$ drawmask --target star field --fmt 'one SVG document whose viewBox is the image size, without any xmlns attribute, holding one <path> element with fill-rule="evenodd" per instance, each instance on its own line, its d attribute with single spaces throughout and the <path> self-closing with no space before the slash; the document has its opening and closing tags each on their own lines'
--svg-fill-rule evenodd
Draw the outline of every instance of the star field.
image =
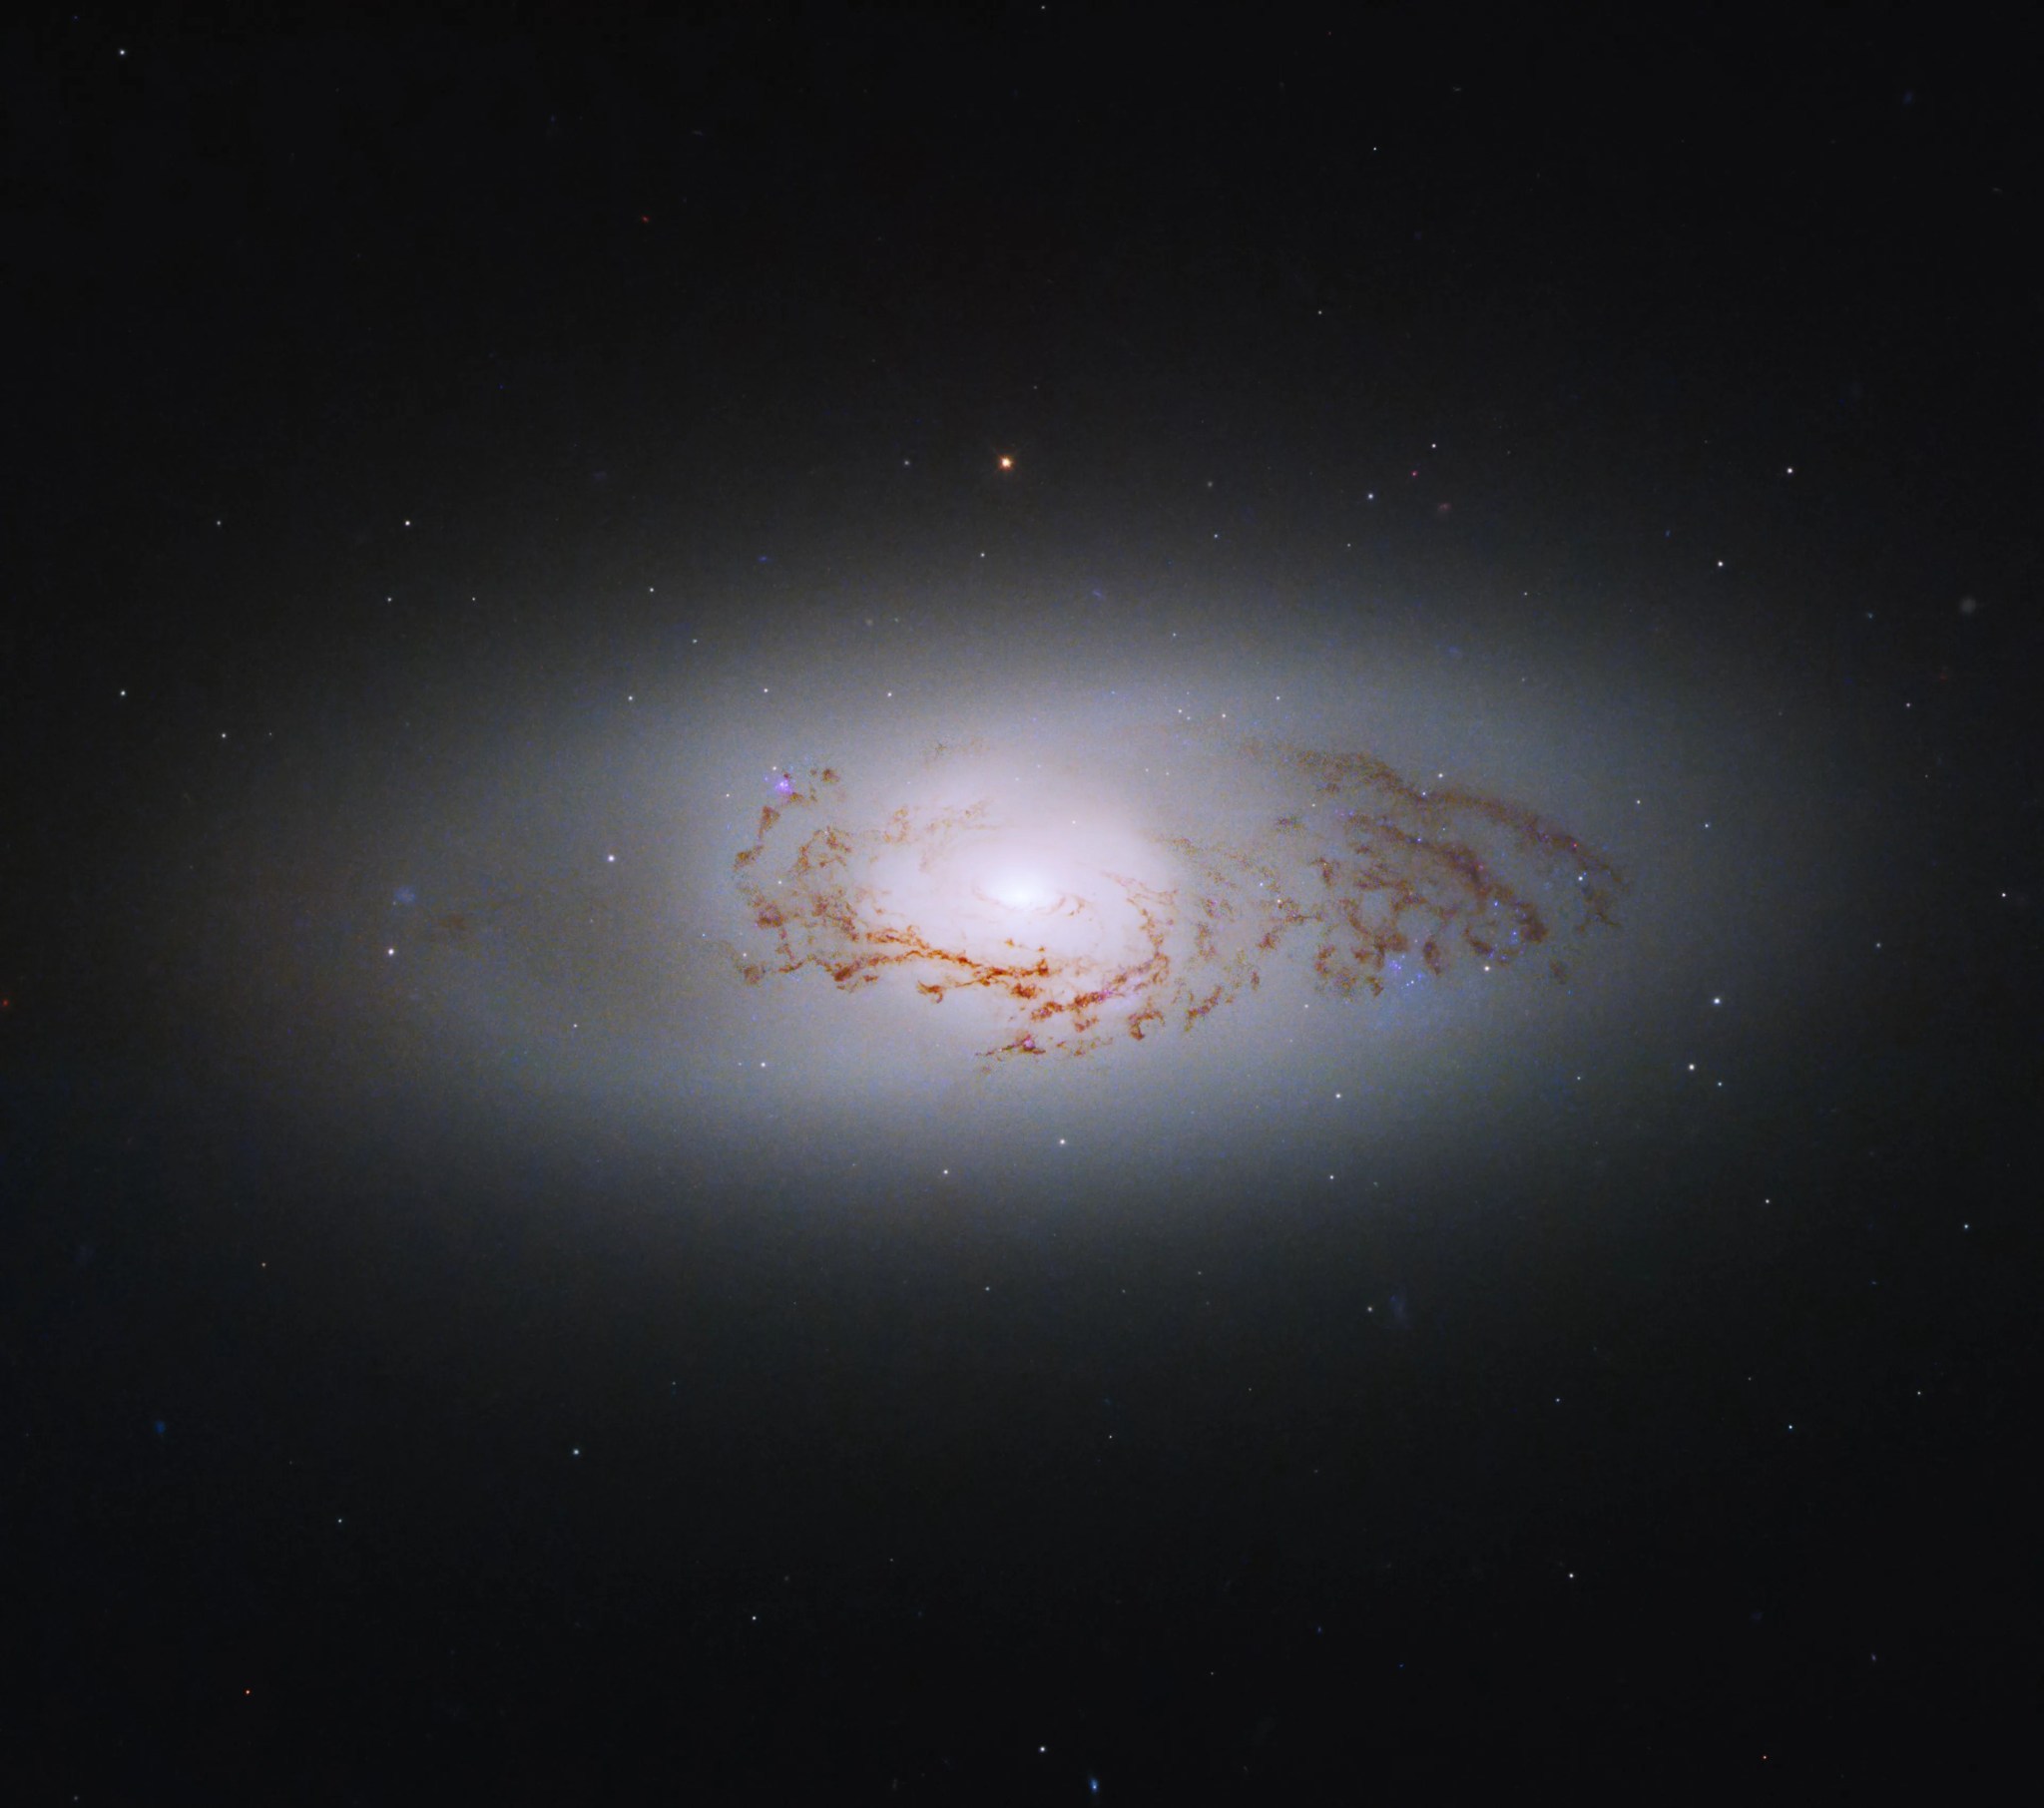
<svg viewBox="0 0 2044 1808">
<path fill-rule="evenodd" d="M 0 939 L 0 1167 L 15 1476 L 7 1642 L 23 1683 L 1 1773 L 69 1799 L 402 1800 L 442 1783 L 532 1797 L 1172 1801 L 1524 1777 L 1965 1779 L 2014 1742 L 2032 1681 L 2018 1596 L 2035 1502 L 2022 1459 L 2037 983 L 2032 111 L 1986 47 L 1785 19 L 1761 47 L 1724 22 L 1595 14 L 1522 26 L 1283 13 L 1213 28 L 1027 7 L 962 16 L 827 9 L 620 28 L 468 18 L 207 33 L 192 19 L 67 15 L 8 40 L 21 328 Z"/>
</svg>

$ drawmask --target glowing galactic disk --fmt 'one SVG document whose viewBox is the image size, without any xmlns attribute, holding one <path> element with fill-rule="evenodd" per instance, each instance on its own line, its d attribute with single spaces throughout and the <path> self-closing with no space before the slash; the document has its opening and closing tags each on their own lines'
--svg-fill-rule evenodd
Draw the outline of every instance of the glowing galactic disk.
<svg viewBox="0 0 2044 1808">
<path fill-rule="evenodd" d="M 1332 996 L 1368 1000 L 1404 978 L 1443 979 L 1465 965 L 1495 970 L 1534 956 L 1555 982 L 1567 982 L 1569 958 L 1594 931 L 1613 928 L 1624 881 L 1608 860 L 1567 830 L 1516 804 L 1452 786 L 1421 788 L 1372 755 L 1181 736 L 1143 771 L 1148 781 L 1115 789 L 1097 768 L 1010 771 L 978 746 L 932 748 L 915 777 L 875 801 L 830 765 L 778 772 L 734 871 L 747 914 L 764 943 L 731 953 L 748 985 L 817 970 L 847 994 L 888 987 L 938 1003 L 961 994 L 982 1001 L 993 1023 L 984 1058 L 1075 1056 L 1196 1026 L 1286 965 Z"/>
</svg>

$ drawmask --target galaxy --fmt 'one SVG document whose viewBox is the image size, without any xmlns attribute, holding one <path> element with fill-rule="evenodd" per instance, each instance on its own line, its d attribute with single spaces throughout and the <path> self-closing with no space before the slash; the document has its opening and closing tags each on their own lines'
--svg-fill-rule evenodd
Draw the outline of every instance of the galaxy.
<svg viewBox="0 0 2044 1808">
<path fill-rule="evenodd" d="M 859 620 L 818 653 L 750 650 L 631 662 L 635 688 L 549 715 L 528 671 L 464 675 L 468 703 L 402 756 L 436 778 L 335 784 L 307 811 L 300 763 L 280 760 L 249 802 L 268 828 L 260 872 L 194 863 L 189 1011 L 237 1065 L 328 1064 L 312 1113 L 429 1112 L 452 1124 L 506 1105 L 600 1126 L 615 1163 L 699 1172 L 811 1159 L 822 1146 L 886 1172 L 913 1148 L 924 1179 L 1005 1178 L 1058 1148 L 1070 1170 L 1123 1174 L 1138 1151 L 1165 1174 L 1194 1146 L 1271 1171 L 1261 1137 L 1280 1126 L 1294 1186 L 1397 1151 L 1433 1148 L 1485 1114 L 1594 1084 L 1620 1096 L 1665 1060 L 1655 1013 L 1728 981 L 1785 988 L 1821 955 L 1812 866 L 1826 834 L 1820 802 L 1778 776 L 1801 756 L 1794 726 L 1751 746 L 1716 744 L 1700 716 L 1744 699 L 1730 682 L 1706 706 L 1649 668 L 1621 675 L 1502 643 L 1488 660 L 1343 626 L 1347 671 L 1299 660 L 1283 632 L 1175 669 L 1181 682 L 1160 686 L 1127 623 L 1097 610 L 1066 632 L 1088 650 L 1085 684 L 1032 669 L 1027 644 L 903 623 L 894 649 Z M 1623 686 L 1655 723 L 1621 748 L 1570 725 L 1600 684 Z M 1726 871 L 1701 863 L 1698 842 L 1737 850 Z M 530 723 L 509 743 L 480 724 Z M 1733 801 L 1765 775 L 1766 804 Z"/>
<path fill-rule="evenodd" d="M 1940 25 L 1592 12 L 1500 21 L 1282 8 L 1232 17 L 832 6 L 698 10 L 685 18 L 57 16 L 6 39 L 15 340 L 0 878 L 0 1190 L 10 1800 L 1313 1802 L 1374 1790 L 1801 1791 L 2002 1774 L 2034 1696 L 2028 1435 L 2039 984 L 2034 105 L 2013 58 Z"/>
</svg>

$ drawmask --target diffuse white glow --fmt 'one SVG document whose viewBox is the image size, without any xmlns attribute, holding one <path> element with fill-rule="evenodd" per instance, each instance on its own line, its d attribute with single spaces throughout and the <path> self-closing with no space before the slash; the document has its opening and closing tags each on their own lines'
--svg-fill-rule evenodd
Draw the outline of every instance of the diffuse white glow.
<svg viewBox="0 0 2044 1808">
<path fill-rule="evenodd" d="M 164 921 L 184 955 L 178 1006 L 251 1073 L 316 1072 L 336 1115 L 402 1108 L 495 1136 L 533 1108 L 703 1171 L 759 1156 L 875 1172 L 913 1146 L 956 1171 L 960 1152 L 1019 1158 L 1047 1131 L 1097 1155 L 1298 1145 L 1311 1172 L 1343 1171 L 1317 1137 L 1459 1134 L 1521 1098 L 1548 1108 L 1552 1072 L 1582 1073 L 1595 1036 L 1625 1060 L 1670 995 L 1718 988 L 1735 958 L 1755 970 L 1796 889 L 1784 878 L 1812 839 L 1725 821 L 1727 795 L 1764 797 L 1780 751 L 1757 748 L 1748 773 L 1688 721 L 1692 690 L 1540 649 L 1474 663 L 1356 651 L 1358 634 L 1266 653 L 1267 672 L 1116 616 L 1044 649 L 961 623 L 945 640 L 928 616 L 883 648 L 774 621 L 716 669 L 666 667 L 649 641 L 622 660 L 616 710 L 583 707 L 599 680 L 561 685 L 523 651 L 496 674 L 462 674 L 463 709 L 410 736 L 370 702 L 253 778 L 241 819 L 265 824 L 261 850 L 224 849 Z M 1641 876 L 1636 910 L 1543 813 L 1549 805 Z M 1638 719 L 1597 713 L 1604 694 L 1644 699 Z"/>
<path fill-rule="evenodd" d="M 1002 851 L 996 855 L 989 876 L 975 887 L 975 894 L 1003 910 L 1019 915 L 1062 916 L 1076 913 L 1083 905 L 1083 900 L 1058 888 L 1032 861 L 1029 855 Z"/>
</svg>

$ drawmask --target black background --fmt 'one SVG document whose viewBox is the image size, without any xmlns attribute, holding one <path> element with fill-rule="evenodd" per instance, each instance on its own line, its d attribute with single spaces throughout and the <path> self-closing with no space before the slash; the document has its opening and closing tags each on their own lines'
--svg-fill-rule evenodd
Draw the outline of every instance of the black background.
<svg viewBox="0 0 2044 1808">
<path fill-rule="evenodd" d="M 452 1788 L 561 1801 L 657 1796 L 1179 1801 L 1499 1777 L 1624 1783 L 1981 1775 L 2035 1715 L 2030 1266 L 2037 1183 L 2038 140 L 2017 44 L 1947 24 L 1569 8 L 1566 15 L 1050 8 L 718 10 L 685 24 L 478 16 L 59 14 L 4 39 L 9 343 L 0 921 L 7 1689 L 0 1766 L 28 1799 L 401 1801 Z M 1441 441 L 1454 514 L 1400 492 L 1369 520 L 1367 576 L 1419 586 L 1479 566 L 1538 587 L 1590 572 L 1650 616 L 1767 662 L 1820 723 L 1836 810 L 1872 877 L 1827 962 L 1866 975 L 1831 1019 L 1762 1025 L 1775 1090 L 1718 1129 L 1679 1111 L 1624 1128 L 1618 1173 L 1519 1175 L 1549 1206 L 1398 1270 L 1460 1309 L 1354 1342 L 1361 1256 L 1329 1214 L 1015 1261 L 996 1323 L 939 1303 L 961 1250 L 929 1237 L 875 1255 L 884 1220 L 746 1213 L 747 1173 L 719 1175 L 717 1230 L 659 1255 L 598 1228 L 580 1135 L 451 1153 L 425 1105 L 329 1138 L 303 1128 L 305 1077 L 237 1074 L 193 1021 L 154 863 L 168 819 L 217 849 L 260 840 L 227 759 L 288 722 L 328 718 L 507 641 L 539 661 L 630 616 L 646 573 L 729 627 L 995 552 L 1142 582 L 1195 559 L 1209 599 L 1336 581 L 1355 481 Z M 1566 1209 L 1581 1185 L 1630 1200 L 1632 1228 L 1591 1234 Z M 1133 1265 L 1186 1309 L 1118 1308 Z M 1445 1190 L 1499 1183 L 1504 1147 L 1476 1151 Z M 1701 540 L 1760 575 L 1726 585 Z M 1558 1432 L 1532 1394 L 1584 1403 Z M 677 1301 L 651 1354 L 647 1298 Z M 467 591 L 522 599 L 485 622 Z"/>
</svg>

